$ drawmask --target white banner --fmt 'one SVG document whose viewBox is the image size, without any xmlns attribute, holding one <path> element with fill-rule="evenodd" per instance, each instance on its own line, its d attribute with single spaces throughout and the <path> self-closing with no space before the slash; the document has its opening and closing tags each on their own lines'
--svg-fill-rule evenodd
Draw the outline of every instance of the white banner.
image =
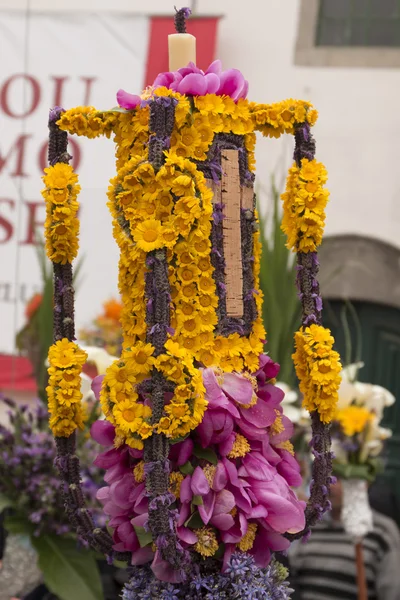
<svg viewBox="0 0 400 600">
<path fill-rule="evenodd" d="M 65 108 L 90 104 L 102 109 L 116 106 L 115 94 L 120 87 L 138 94 L 142 88 L 147 54 L 148 18 L 131 15 L 79 14 L 33 14 L 28 17 L 20 13 L 0 11 L 0 352 L 13 353 L 15 333 L 24 322 L 24 305 L 35 291 L 40 291 L 40 277 L 34 243 L 34 230 L 42 230 L 45 216 L 44 202 L 40 194 L 42 169 L 46 165 L 48 111 L 56 104 Z M 102 302 L 117 294 L 117 248 L 112 236 L 111 219 L 106 206 L 108 181 L 114 174 L 114 145 L 112 140 L 102 139 L 89 140 L 73 137 L 70 148 L 82 187 L 80 198 L 81 239 L 79 256 L 84 260 L 76 304 L 77 327 L 87 324 L 101 309 Z"/>
</svg>

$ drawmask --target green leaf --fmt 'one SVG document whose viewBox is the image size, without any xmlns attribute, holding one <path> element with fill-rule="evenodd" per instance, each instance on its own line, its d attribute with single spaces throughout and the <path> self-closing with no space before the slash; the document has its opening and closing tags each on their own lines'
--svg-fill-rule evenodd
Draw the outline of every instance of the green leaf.
<svg viewBox="0 0 400 600">
<path fill-rule="evenodd" d="M 43 574 L 45 583 L 51 592 L 58 596 L 62 600 L 103 600 L 103 594 L 100 576 L 94 556 L 90 551 L 78 548 L 75 540 L 53 535 L 44 535 L 36 538 L 32 536 L 31 540 L 39 556 L 39 566 Z"/>
<path fill-rule="evenodd" d="M 193 453 L 195 457 L 206 460 L 212 464 L 215 465 L 219 464 L 218 463 L 218 459 L 216 453 L 212 450 L 208 448 L 205 448 L 205 449 L 200 446 L 196 444 L 194 447 Z"/>
<path fill-rule="evenodd" d="M 192 475 L 194 471 L 194 468 L 189 460 L 185 464 L 179 467 L 180 472 L 185 475 Z"/>
<path fill-rule="evenodd" d="M 11 534 L 23 534 L 32 535 L 34 528 L 33 524 L 28 521 L 20 516 L 16 515 L 10 515 L 5 518 L 4 523 L 4 528 Z"/>
<path fill-rule="evenodd" d="M 223 543 L 221 543 L 218 548 L 218 549 L 214 555 L 213 556 L 214 559 L 222 559 L 224 555 L 225 551 L 225 544 Z"/>
<path fill-rule="evenodd" d="M 134 526 L 135 531 L 139 541 L 140 547 L 144 547 L 152 543 L 153 539 L 151 533 L 146 531 L 143 527 L 138 526 Z"/>
<path fill-rule="evenodd" d="M 0 494 L 0 513 L 4 511 L 6 509 L 12 507 L 13 504 L 12 503 L 10 499 L 6 496 L 2 494 Z"/>
<path fill-rule="evenodd" d="M 198 529 L 204 527 L 204 523 L 202 520 L 198 511 L 195 511 L 191 516 L 185 523 L 185 527 L 192 529 Z"/>
<path fill-rule="evenodd" d="M 192 501 L 192 505 L 196 506 L 200 506 L 203 505 L 203 501 L 202 496 L 198 495 L 194 495 Z"/>
</svg>

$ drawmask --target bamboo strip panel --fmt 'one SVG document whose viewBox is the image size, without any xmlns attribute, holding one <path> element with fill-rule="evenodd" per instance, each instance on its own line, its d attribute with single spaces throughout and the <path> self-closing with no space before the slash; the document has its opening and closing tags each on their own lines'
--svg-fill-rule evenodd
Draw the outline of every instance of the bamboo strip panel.
<svg viewBox="0 0 400 600">
<path fill-rule="evenodd" d="M 226 149 L 221 151 L 222 183 L 222 202 L 224 206 L 223 233 L 223 243 L 225 263 L 226 307 L 228 317 L 243 317 L 243 283 L 241 237 L 241 188 L 239 172 L 239 159 L 237 150 Z"/>
</svg>

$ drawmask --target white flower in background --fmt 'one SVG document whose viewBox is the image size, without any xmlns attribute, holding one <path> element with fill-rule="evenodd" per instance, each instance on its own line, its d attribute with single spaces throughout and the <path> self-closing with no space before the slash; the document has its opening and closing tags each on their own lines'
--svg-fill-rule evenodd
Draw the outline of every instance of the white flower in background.
<svg viewBox="0 0 400 600">
<path fill-rule="evenodd" d="M 285 395 L 282 401 L 281 405 L 283 410 L 283 414 L 290 419 L 293 424 L 304 425 L 309 422 L 309 413 L 304 409 L 294 405 L 298 401 L 298 396 L 297 392 L 290 388 L 286 383 L 277 381 L 275 385 L 283 391 Z"/>
<path fill-rule="evenodd" d="M 100 347 L 80 345 L 80 348 L 86 352 L 88 356 L 87 363 L 95 365 L 97 371 L 97 375 L 104 375 L 108 367 L 114 362 L 117 357 L 108 354 L 105 349 Z M 82 372 L 81 379 L 81 392 L 83 396 L 83 402 L 87 402 L 92 403 L 96 401 L 94 394 L 91 388 L 92 378 L 88 375 Z"/>
<path fill-rule="evenodd" d="M 358 370 L 364 366 L 364 363 L 358 362 L 349 365 L 341 371 L 342 379 L 339 391 L 338 409 L 344 409 L 352 404 L 363 407 L 374 415 L 365 430 L 362 440 L 362 445 L 360 457 L 360 461 L 364 462 L 370 457 L 375 457 L 379 455 L 383 448 L 383 441 L 392 435 L 392 431 L 379 425 L 383 417 L 383 413 L 385 408 L 392 405 L 395 401 L 395 397 L 386 389 L 380 386 L 356 381 Z M 340 450 L 338 443 L 334 449 L 337 459 L 344 459 L 343 450 Z"/>
</svg>

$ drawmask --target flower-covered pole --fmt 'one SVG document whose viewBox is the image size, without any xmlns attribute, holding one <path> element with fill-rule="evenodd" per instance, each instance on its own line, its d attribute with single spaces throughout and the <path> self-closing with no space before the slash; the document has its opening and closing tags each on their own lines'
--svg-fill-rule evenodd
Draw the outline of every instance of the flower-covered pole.
<svg viewBox="0 0 400 600">
<path fill-rule="evenodd" d="M 315 143 L 308 121 L 296 125 L 294 129 L 295 145 L 294 155 L 295 165 L 290 172 L 286 192 L 283 196 L 286 211 L 284 215 L 283 226 L 297 256 L 297 281 L 298 293 L 302 306 L 302 327 L 296 335 L 296 352 L 294 356 L 297 374 L 300 380 L 300 388 L 304 395 L 304 403 L 311 412 L 312 436 L 310 447 L 314 457 L 309 499 L 306 510 L 306 527 L 303 531 L 289 536 L 292 540 L 308 534 L 311 528 L 330 507 L 329 486 L 333 481 L 330 424 L 336 405 L 340 366 L 338 354 L 332 350 L 333 339 L 328 330 L 323 329 L 321 320 L 322 303 L 317 276 L 319 268 L 317 248 L 322 238 L 323 219 L 325 215 L 323 209 L 329 194 L 321 187 L 326 180 L 326 174 L 323 166 L 315 162 Z"/>
<path fill-rule="evenodd" d="M 80 373 L 87 356 L 75 343 L 74 296 L 72 261 L 77 254 L 79 225 L 76 215 L 78 210 L 78 203 L 76 199 L 80 189 L 75 175 L 69 163 L 72 157 L 67 152 L 68 141 L 67 132 L 60 130 L 57 123 L 64 111 L 60 106 L 50 111 L 48 156 L 49 168 L 45 169 L 44 181 L 46 186 L 42 193 L 45 199 L 47 216 L 45 225 L 47 254 L 53 263 L 54 281 L 54 343 L 49 352 L 49 385 L 47 389 L 50 415 L 50 425 L 55 436 L 57 452 L 56 462 L 64 483 L 63 495 L 68 517 L 80 536 L 98 550 L 108 556 L 112 554 L 112 539 L 108 533 L 96 527 L 89 511 L 86 507 L 82 489 L 79 460 L 76 454 L 76 428 L 82 427 L 85 416 L 80 403 L 82 395 L 80 391 Z"/>
<path fill-rule="evenodd" d="M 149 498 L 149 516 L 148 525 L 156 545 L 163 558 L 177 570 L 184 571 L 188 561 L 188 554 L 177 540 L 176 532 L 175 513 L 170 507 L 176 499 L 169 491 L 169 441 L 163 432 L 154 434 L 144 442 L 144 468 L 146 476 L 146 487 Z M 147 340 L 154 348 L 154 356 L 158 358 L 165 350 L 165 345 L 170 327 L 170 304 L 171 300 L 166 249 L 162 248 L 149 252 L 146 261 L 147 268 L 145 293 L 146 297 L 146 312 Z M 169 149 L 170 139 L 174 126 L 174 115 L 177 102 L 174 98 L 158 97 L 150 100 L 149 141 L 149 161 L 157 174 L 165 159 L 164 152 Z M 152 405 L 151 423 L 156 424 L 161 420 L 164 410 L 165 394 L 174 390 L 174 385 L 171 385 L 160 371 L 154 369 L 149 383 Z"/>
</svg>

